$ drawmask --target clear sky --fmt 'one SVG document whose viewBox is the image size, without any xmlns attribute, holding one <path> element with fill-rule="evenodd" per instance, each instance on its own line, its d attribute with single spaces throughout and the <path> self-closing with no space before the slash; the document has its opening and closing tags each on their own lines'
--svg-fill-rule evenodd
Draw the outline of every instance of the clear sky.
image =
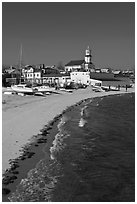
<svg viewBox="0 0 137 204">
<path fill-rule="evenodd" d="M 57 65 L 61 60 L 63 64 L 65 64 L 72 60 L 84 59 L 85 51 L 86 47 L 89 45 L 92 51 L 92 61 L 96 67 L 101 67 L 108 66 L 115 69 L 120 68 L 124 69 L 134 67 L 135 62 L 135 4 L 132 2 L 122 2 L 124 3 L 116 2 L 90 2 L 86 3 L 78 2 L 50 2 L 52 3 L 44 2 L 40 3 L 32 2 L 29 3 L 25 2 L 20 3 L 16 2 L 6 2 L 2 4 L 2 54 L 3 64 L 17 64 L 19 61 L 20 46 L 22 42 L 23 50 L 23 62 L 26 64 L 34 64 Z"/>
</svg>

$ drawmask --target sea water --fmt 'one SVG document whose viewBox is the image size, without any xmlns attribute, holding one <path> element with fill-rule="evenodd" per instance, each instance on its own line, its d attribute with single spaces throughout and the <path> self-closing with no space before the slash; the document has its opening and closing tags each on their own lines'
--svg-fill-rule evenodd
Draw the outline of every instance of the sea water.
<svg viewBox="0 0 137 204">
<path fill-rule="evenodd" d="M 50 149 L 50 160 L 48 163 L 44 160 L 40 161 L 36 168 L 30 171 L 27 178 L 22 181 L 17 190 L 10 198 L 10 201 L 47 201 L 70 202 L 134 202 L 135 200 L 135 94 L 122 94 L 124 95 L 108 96 L 100 98 L 89 99 L 68 110 L 60 119 L 58 126 L 58 132 L 55 136 L 52 146 Z"/>
</svg>

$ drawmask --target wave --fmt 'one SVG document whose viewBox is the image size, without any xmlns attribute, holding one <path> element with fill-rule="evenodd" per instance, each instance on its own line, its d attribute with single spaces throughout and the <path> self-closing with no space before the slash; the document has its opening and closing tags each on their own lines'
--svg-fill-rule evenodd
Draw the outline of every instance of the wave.
<svg viewBox="0 0 137 204">
<path fill-rule="evenodd" d="M 79 122 L 79 127 L 84 127 L 87 122 L 85 119 L 81 118 Z"/>
<path fill-rule="evenodd" d="M 58 132 L 55 136 L 55 138 L 52 144 L 53 144 L 51 148 L 50 149 L 51 154 L 50 156 L 51 160 L 55 160 L 56 158 L 56 156 L 55 156 L 57 152 L 58 152 L 65 148 L 66 144 L 64 143 L 64 139 L 70 136 L 67 131 L 64 130 L 63 127 L 67 120 L 67 119 L 64 115 L 60 120 L 60 121 L 57 127 L 58 127 Z"/>
<path fill-rule="evenodd" d="M 57 127 L 59 132 L 57 133 L 53 142 L 53 146 L 50 149 L 51 154 L 50 156 L 51 160 L 41 159 L 34 169 L 31 169 L 28 173 L 26 178 L 22 179 L 20 183 L 17 187 L 15 192 L 11 194 L 8 198 L 10 202 L 40 202 L 42 201 L 47 202 L 51 202 L 52 198 L 52 193 L 58 180 L 62 175 L 61 174 L 61 167 L 60 163 L 56 160 L 55 153 L 59 151 L 65 147 L 65 144 L 63 144 L 63 140 L 70 135 L 67 132 L 63 131 L 63 126 L 66 122 L 67 117 L 63 116 L 60 120 L 60 121 Z"/>
<path fill-rule="evenodd" d="M 84 114 L 84 112 L 87 107 L 87 105 L 86 105 L 82 108 L 81 109 L 80 115 L 83 116 Z"/>
<path fill-rule="evenodd" d="M 81 116 L 78 126 L 80 127 L 84 127 L 87 122 L 87 120 L 83 117 L 87 117 L 88 116 L 88 112 L 87 109 L 89 104 L 92 103 L 93 100 L 91 99 L 84 104 L 84 107 L 81 108 L 80 115 Z"/>
</svg>

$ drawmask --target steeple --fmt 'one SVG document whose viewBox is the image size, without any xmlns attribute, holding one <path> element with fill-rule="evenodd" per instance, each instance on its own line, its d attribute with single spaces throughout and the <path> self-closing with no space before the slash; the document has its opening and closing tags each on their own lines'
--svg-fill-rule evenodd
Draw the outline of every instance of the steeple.
<svg viewBox="0 0 137 204">
<path fill-rule="evenodd" d="M 90 47 L 88 46 L 85 52 L 85 63 L 87 64 L 91 64 L 91 56 L 92 58 Z"/>
</svg>

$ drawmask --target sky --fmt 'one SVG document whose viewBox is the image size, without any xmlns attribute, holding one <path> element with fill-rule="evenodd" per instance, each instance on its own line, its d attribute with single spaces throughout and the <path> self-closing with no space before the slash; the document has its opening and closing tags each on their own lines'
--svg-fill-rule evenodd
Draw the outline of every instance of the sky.
<svg viewBox="0 0 137 204">
<path fill-rule="evenodd" d="M 19 64 L 20 48 L 22 43 L 22 52 L 23 50 L 22 60 L 24 64 L 44 64 L 47 66 L 58 65 L 61 61 L 63 65 L 67 64 L 70 60 L 77 60 L 84 59 L 85 53 L 85 49 L 90 46 L 92 53 L 92 61 L 96 67 L 110 67 L 114 69 L 122 69 L 133 68 L 135 65 L 135 2 L 86 2 L 88 3 L 80 2 L 43 2 L 39 3 L 37 2 L 2 2 L 2 63 L 8 65 Z"/>
</svg>

